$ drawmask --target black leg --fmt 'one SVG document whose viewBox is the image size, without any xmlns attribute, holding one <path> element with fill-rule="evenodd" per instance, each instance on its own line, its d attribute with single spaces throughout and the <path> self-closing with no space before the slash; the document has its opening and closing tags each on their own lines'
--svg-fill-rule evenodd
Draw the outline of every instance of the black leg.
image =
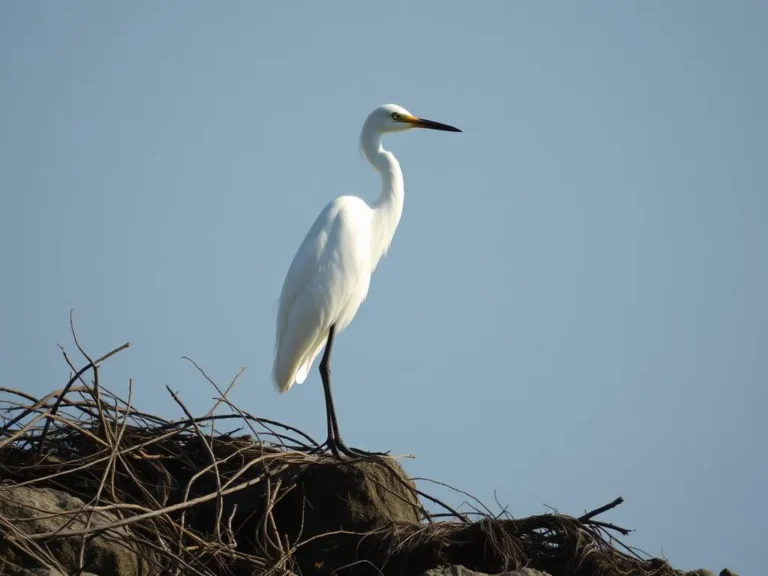
<svg viewBox="0 0 768 576">
<path fill-rule="evenodd" d="M 337 446 L 338 430 L 338 424 L 335 417 L 335 412 L 331 390 L 330 375 L 330 360 L 335 332 L 335 325 L 332 325 L 329 331 L 324 353 L 319 366 L 321 377 L 323 384 L 326 406 L 327 428 L 327 439 L 326 443 L 336 458 L 340 458 L 339 450 Z"/>
<path fill-rule="evenodd" d="M 356 457 L 377 456 L 387 455 L 388 452 L 383 453 L 367 452 L 347 447 L 342 440 L 336 415 L 331 389 L 331 379 L 330 360 L 335 332 L 335 325 L 332 325 L 329 332 L 324 353 L 320 363 L 319 368 L 323 384 L 325 396 L 328 434 L 328 438 L 326 443 L 333 454 L 337 459 L 341 459 L 341 454 L 352 458 Z"/>
</svg>

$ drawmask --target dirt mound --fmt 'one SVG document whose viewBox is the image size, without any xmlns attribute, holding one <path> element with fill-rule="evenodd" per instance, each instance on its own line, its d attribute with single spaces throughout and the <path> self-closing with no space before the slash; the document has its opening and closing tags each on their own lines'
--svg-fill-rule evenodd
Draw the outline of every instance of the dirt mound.
<svg viewBox="0 0 768 576">
<path fill-rule="evenodd" d="M 220 398 L 207 414 L 194 418 L 170 388 L 185 418 L 173 422 L 133 409 L 130 390 L 127 402 L 100 386 L 97 365 L 114 352 L 79 369 L 64 388 L 39 399 L 17 390 L 0 389 L 0 479 L 0 574 L 32 568 L 68 574 L 80 570 L 109 576 L 283 574 L 415 574 L 452 564 L 492 574 L 526 567 L 557 576 L 679 576 L 664 560 L 643 557 L 614 538 L 629 531 L 595 518 L 620 503 L 621 499 L 578 518 L 553 514 L 517 519 L 485 513 L 461 514 L 417 488 L 397 461 L 387 457 L 340 463 L 328 457 L 309 454 L 319 446 L 312 438 L 292 426 L 251 416 L 229 402 L 227 394 L 214 384 Z M 248 426 L 250 435 L 237 437 L 215 429 L 227 420 Z M 446 520 L 426 511 L 423 500 L 442 506 Z M 230 414 L 214 414 L 219 405 L 230 408 Z M 94 373 L 91 383 L 83 378 L 88 369 Z"/>
</svg>

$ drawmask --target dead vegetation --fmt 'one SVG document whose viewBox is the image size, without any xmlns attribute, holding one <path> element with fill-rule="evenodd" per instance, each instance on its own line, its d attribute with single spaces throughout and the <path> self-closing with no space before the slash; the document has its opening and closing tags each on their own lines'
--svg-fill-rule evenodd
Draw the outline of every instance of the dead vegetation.
<svg viewBox="0 0 768 576">
<path fill-rule="evenodd" d="M 194 575 L 311 573 L 326 574 L 414 574 L 444 564 L 460 564 L 475 570 L 491 573 L 528 566 L 556 575 L 677 575 L 665 561 L 643 557 L 614 538 L 629 531 L 596 518 L 621 502 L 621 498 L 579 518 L 553 513 L 518 519 L 492 512 L 478 503 L 476 511 L 463 515 L 419 489 L 393 458 L 339 464 L 328 457 L 308 454 L 318 443 L 297 428 L 248 414 L 227 400 L 237 378 L 224 391 L 200 371 L 217 392 L 218 400 L 206 414 L 194 418 L 177 394 L 168 389 L 184 418 L 172 421 L 134 409 L 132 385 L 125 400 L 101 386 L 98 365 L 128 347 L 126 343 L 94 361 L 74 339 L 86 363 L 79 370 L 62 349 L 73 375 L 64 387 L 38 399 L 20 390 L 0 387 L 0 501 L 3 487 L 54 489 L 79 498 L 82 502 L 61 510 L 35 510 L 36 518 L 56 518 L 56 529 L 31 528 L 31 520 L 0 514 L 0 573 L 19 566 L 56 568 L 65 573 L 94 570 L 102 558 L 90 550 L 95 539 L 110 540 L 138 559 L 144 573 Z M 226 420 L 238 420 L 250 433 L 242 436 L 216 430 Z M 428 499 L 445 510 L 431 515 L 422 503 Z M 68 542 L 72 551 L 64 558 L 56 543 Z M 227 414 L 214 413 L 225 406 Z"/>
</svg>

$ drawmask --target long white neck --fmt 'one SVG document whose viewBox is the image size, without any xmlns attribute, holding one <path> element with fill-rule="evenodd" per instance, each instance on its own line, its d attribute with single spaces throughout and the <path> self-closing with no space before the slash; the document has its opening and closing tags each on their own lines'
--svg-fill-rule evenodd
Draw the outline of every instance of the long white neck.
<svg viewBox="0 0 768 576">
<path fill-rule="evenodd" d="M 382 256 L 386 254 L 387 250 L 390 245 L 402 214 L 404 198 L 404 184 L 402 172 L 399 163 L 393 154 L 382 147 L 382 136 L 380 132 L 372 129 L 366 124 L 363 129 L 361 137 L 361 144 L 366 158 L 379 173 L 381 177 L 381 189 L 378 199 L 371 206 L 373 213 L 371 244 L 373 267 L 375 268 Z"/>
</svg>

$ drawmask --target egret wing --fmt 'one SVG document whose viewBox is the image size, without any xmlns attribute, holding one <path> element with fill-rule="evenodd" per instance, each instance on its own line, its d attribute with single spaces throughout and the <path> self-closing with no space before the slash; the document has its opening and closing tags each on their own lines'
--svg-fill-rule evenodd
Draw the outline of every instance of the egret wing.
<svg viewBox="0 0 768 576">
<path fill-rule="evenodd" d="M 370 253 L 369 235 L 363 228 L 366 224 L 366 214 L 359 211 L 353 202 L 346 201 L 347 197 L 341 197 L 330 203 L 320 214 L 299 248 L 286 276 L 281 294 L 276 327 L 276 348 L 273 375 L 276 386 L 280 392 L 286 392 L 295 382 L 301 383 L 305 380 L 313 362 L 325 343 L 331 325 L 340 321 L 354 296 L 359 293 L 360 283 L 365 277 L 366 263 Z"/>
</svg>

